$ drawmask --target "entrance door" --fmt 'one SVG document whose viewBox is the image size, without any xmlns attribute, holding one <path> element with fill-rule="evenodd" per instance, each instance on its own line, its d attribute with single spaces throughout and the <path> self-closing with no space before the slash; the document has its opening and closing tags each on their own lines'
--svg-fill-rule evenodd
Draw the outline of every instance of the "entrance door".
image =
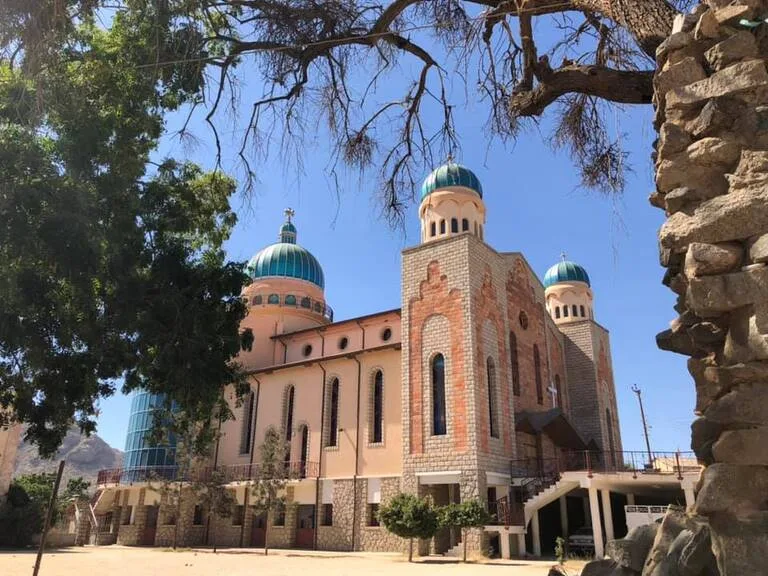
<svg viewBox="0 0 768 576">
<path fill-rule="evenodd" d="M 267 517 L 265 512 L 261 512 L 253 518 L 251 538 L 251 546 L 261 548 L 265 547 L 266 539 L 266 521 Z"/>
<path fill-rule="evenodd" d="M 159 506 L 155 505 L 153 506 L 145 506 L 146 514 L 146 521 L 141 544 L 145 546 L 153 546 L 155 543 L 155 538 L 158 519 Z"/>
<path fill-rule="evenodd" d="M 299 505 L 297 517 L 296 548 L 311 549 L 314 547 L 315 510 L 315 505 Z"/>
</svg>

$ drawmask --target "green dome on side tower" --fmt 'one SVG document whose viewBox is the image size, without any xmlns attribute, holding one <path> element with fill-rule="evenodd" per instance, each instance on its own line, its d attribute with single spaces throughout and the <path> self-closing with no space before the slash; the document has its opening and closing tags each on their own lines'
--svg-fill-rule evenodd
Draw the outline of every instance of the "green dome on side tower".
<svg viewBox="0 0 768 576">
<path fill-rule="evenodd" d="M 546 289 L 556 284 L 566 282 L 582 282 L 590 286 L 590 279 L 585 269 L 578 264 L 567 260 L 563 256 L 563 260 L 554 265 L 548 269 L 544 277 L 543 284 Z"/>
<path fill-rule="evenodd" d="M 440 189 L 453 186 L 461 186 L 469 189 L 475 192 L 482 198 L 483 194 L 481 183 L 475 174 L 469 169 L 464 166 L 454 162 L 450 158 L 445 164 L 432 171 L 424 181 L 422 185 L 420 198 L 422 201 L 433 192 Z"/>
<path fill-rule="evenodd" d="M 246 271 L 253 280 L 272 277 L 293 278 L 312 283 L 324 290 L 324 274 L 319 262 L 310 252 L 296 243 L 297 229 L 290 219 L 294 214 L 293 210 L 287 208 L 286 212 L 287 220 L 280 228 L 279 242 L 266 247 L 252 257 L 246 266 Z"/>
</svg>

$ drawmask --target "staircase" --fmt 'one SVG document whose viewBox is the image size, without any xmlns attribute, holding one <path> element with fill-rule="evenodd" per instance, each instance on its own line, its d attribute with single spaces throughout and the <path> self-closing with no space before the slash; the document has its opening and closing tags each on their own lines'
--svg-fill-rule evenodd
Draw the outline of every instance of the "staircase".
<svg viewBox="0 0 768 576">
<path fill-rule="evenodd" d="M 463 556 L 463 543 L 460 542 L 445 552 L 444 556 L 460 558 L 464 557 Z"/>
<path fill-rule="evenodd" d="M 579 486 L 579 481 L 567 481 L 562 479 L 558 476 L 547 479 L 542 479 L 534 488 L 536 489 L 527 491 L 528 498 L 523 502 L 525 526 L 528 523 L 534 512 L 549 504 Z"/>
</svg>

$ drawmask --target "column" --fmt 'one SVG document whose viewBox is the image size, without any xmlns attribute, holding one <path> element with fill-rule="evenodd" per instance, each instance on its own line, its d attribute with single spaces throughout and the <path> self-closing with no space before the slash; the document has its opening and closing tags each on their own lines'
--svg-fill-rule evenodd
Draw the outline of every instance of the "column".
<svg viewBox="0 0 768 576">
<path fill-rule="evenodd" d="M 569 533 L 568 517 L 567 506 L 567 496 L 561 496 L 559 500 L 561 529 L 563 538 L 567 538 Z"/>
<path fill-rule="evenodd" d="M 531 521 L 532 537 L 533 552 L 534 556 L 540 557 L 541 555 L 540 529 L 539 524 L 539 513 L 537 509 L 533 514 Z"/>
<path fill-rule="evenodd" d="M 499 530 L 500 554 L 502 559 L 511 559 L 511 546 L 510 535 L 508 531 L 504 530 Z"/>
<path fill-rule="evenodd" d="M 525 534 L 519 533 L 521 534 L 517 534 L 517 543 L 518 553 L 519 557 L 523 558 L 527 555 L 526 544 Z"/>
<path fill-rule="evenodd" d="M 635 495 L 633 494 L 627 494 L 627 505 L 635 505 Z"/>
<path fill-rule="evenodd" d="M 603 513 L 605 524 L 605 529 L 606 541 L 614 540 L 614 529 L 610 497 L 610 491 L 606 489 L 601 491 L 602 495 Z"/>
<path fill-rule="evenodd" d="M 604 555 L 604 543 L 602 537 L 602 531 L 598 499 L 597 489 L 593 487 L 588 488 L 589 498 L 590 513 L 595 547 L 595 555 L 597 559 L 602 559 Z"/>
</svg>

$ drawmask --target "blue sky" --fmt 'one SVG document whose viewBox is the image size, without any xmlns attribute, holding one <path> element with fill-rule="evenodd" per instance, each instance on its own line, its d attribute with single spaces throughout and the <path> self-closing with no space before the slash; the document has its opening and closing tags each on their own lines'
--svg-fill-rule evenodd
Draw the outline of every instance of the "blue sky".
<svg viewBox="0 0 768 576">
<path fill-rule="evenodd" d="M 548 117 L 510 146 L 491 142 L 484 127 L 487 111 L 457 79 L 450 92 L 461 146 L 455 158 L 472 169 L 482 182 L 487 210 L 486 241 L 498 251 L 521 251 L 541 278 L 562 252 L 588 269 L 594 290 L 596 320 L 610 331 L 622 438 L 625 450 L 645 450 L 639 410 L 631 385 L 641 386 L 654 450 L 688 450 L 695 392 L 685 366 L 685 358 L 656 349 L 655 336 L 675 315 L 673 293 L 660 284 L 664 272 L 659 264 L 656 234 L 664 216 L 646 200 L 653 187 L 650 151 L 655 135 L 651 125 L 652 109 L 627 107 L 613 116 L 612 134 L 621 134 L 632 168 L 625 194 L 617 199 L 579 189 L 579 176 L 566 154 L 553 152 L 544 141 L 551 128 Z M 242 194 L 232 199 L 241 220 L 226 247 L 232 260 L 245 260 L 275 240 L 285 207 L 295 208 L 299 243 L 313 252 L 324 267 L 327 299 L 339 320 L 400 306 L 400 250 L 418 243 L 417 205 L 411 204 L 404 230 L 392 230 L 382 218 L 375 198 L 377 174 L 342 174 L 340 195 L 329 174 L 328 133 L 320 126 L 299 153 L 301 168 L 279 156 L 279 150 L 254 164 L 259 180 L 255 193 L 246 199 Z M 198 118 L 193 124 L 198 143 L 192 147 L 172 138 L 165 140 L 157 155 L 191 160 L 211 168 L 215 151 L 212 137 Z M 129 411 L 129 399 L 119 395 L 102 402 L 98 433 L 110 444 L 122 450 Z M 239 145 L 238 118 L 224 137 L 224 167 L 230 171 Z M 246 98 L 261 91 L 244 84 L 240 127 L 249 102 Z M 180 125 L 181 115 L 168 118 L 169 129 Z M 395 77 L 385 90 L 406 86 Z M 438 119 L 430 112 L 427 121 Z"/>
</svg>

